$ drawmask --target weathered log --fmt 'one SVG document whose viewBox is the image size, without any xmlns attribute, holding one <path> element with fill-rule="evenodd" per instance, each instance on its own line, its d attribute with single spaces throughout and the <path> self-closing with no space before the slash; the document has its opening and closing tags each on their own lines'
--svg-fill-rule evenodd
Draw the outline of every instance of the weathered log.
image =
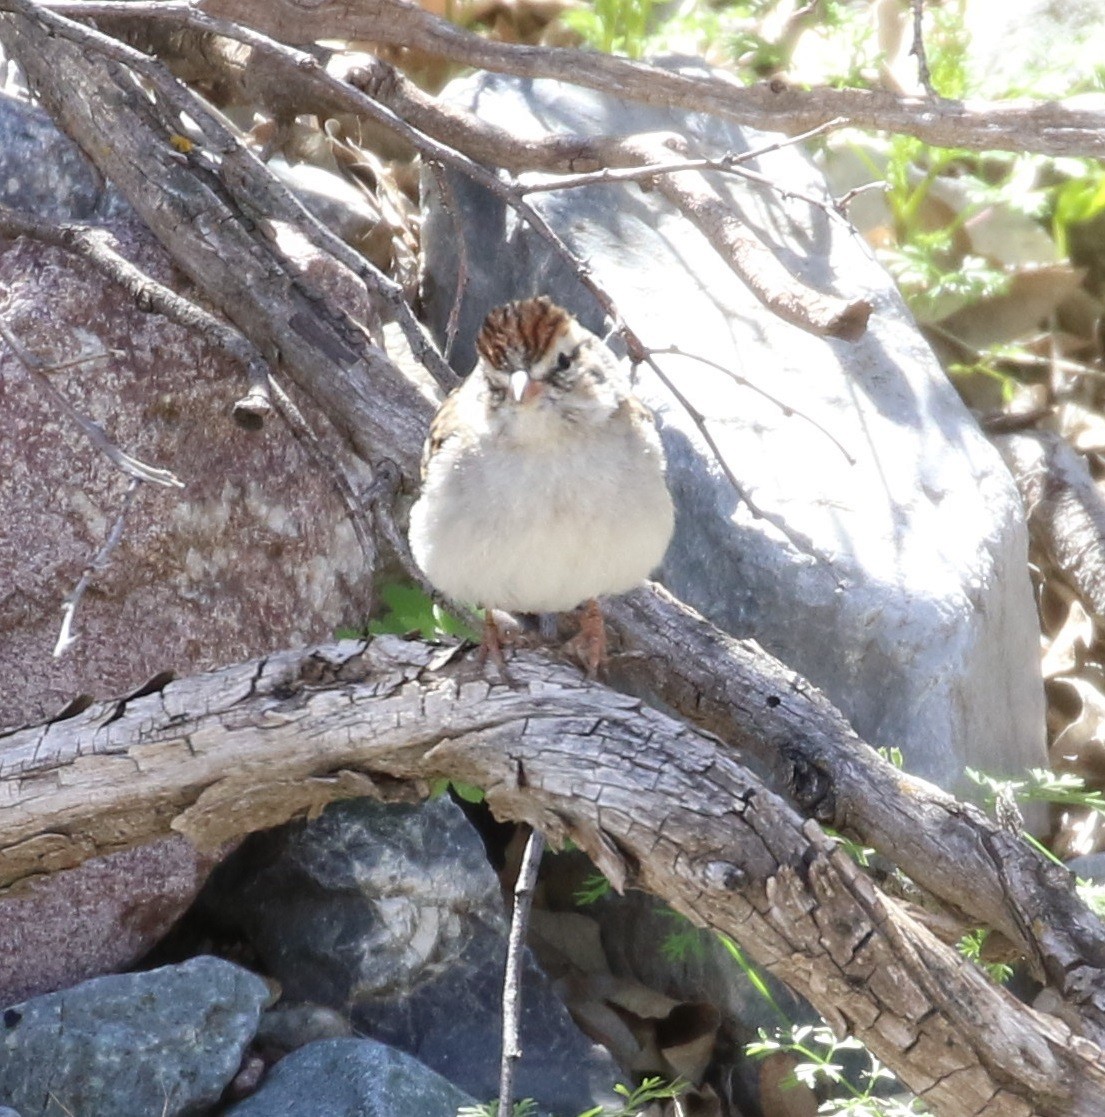
<svg viewBox="0 0 1105 1117">
<path fill-rule="evenodd" d="M 582 680 L 579 673 L 535 653 L 520 653 L 511 665 L 515 687 L 488 683 L 469 654 L 396 638 L 379 638 L 366 646 L 352 642 L 307 652 L 289 652 L 167 685 L 150 694 L 88 708 L 77 716 L 9 735 L 0 754 L 0 879 L 7 884 L 175 830 L 206 848 L 351 795 L 424 795 L 430 780 L 451 776 L 484 787 L 494 813 L 539 827 L 554 841 L 575 840 L 618 887 L 639 886 L 665 898 L 692 920 L 731 935 L 756 961 L 810 1000 L 837 1028 L 855 1033 L 939 1114 L 996 1117 L 1087 1117 L 1098 1112 L 1105 1081 L 1105 1059 L 1097 1045 L 1020 1003 L 886 899 L 829 838 L 762 783 L 724 743 L 632 698 Z"/>
</svg>

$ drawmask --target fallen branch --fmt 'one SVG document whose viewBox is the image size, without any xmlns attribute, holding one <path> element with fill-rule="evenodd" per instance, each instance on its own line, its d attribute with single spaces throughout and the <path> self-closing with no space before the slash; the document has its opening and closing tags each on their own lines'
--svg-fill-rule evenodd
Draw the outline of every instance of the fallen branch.
<svg viewBox="0 0 1105 1117">
<path fill-rule="evenodd" d="M 469 654 L 394 638 L 288 653 L 169 684 L 156 693 L 93 707 L 71 718 L 9 735 L 0 756 L 0 880 L 8 883 L 175 830 L 205 849 L 352 795 L 407 798 L 426 793 L 429 781 L 448 776 L 483 786 L 495 815 L 534 825 L 558 843 L 571 837 L 617 886 L 653 891 L 696 922 L 731 935 L 752 958 L 806 997 L 840 1031 L 852 1031 L 934 1109 L 947 1117 L 1094 1117 L 1105 1089 L 1105 1059 L 1098 1047 L 1057 1020 L 1026 1007 L 914 922 L 879 892 L 813 823 L 807 823 L 715 739 L 533 653 L 518 654 L 511 668 L 519 689 L 488 685 Z"/>
<path fill-rule="evenodd" d="M 371 273 L 371 266 L 319 224 L 228 130 L 219 118 L 157 62 L 111 38 L 21 0 L 0 0 L 0 36 L 55 119 L 97 161 L 190 278 L 238 327 L 262 353 L 279 353 L 283 369 L 329 418 L 354 451 L 367 461 L 383 455 L 399 463 L 409 477 L 417 476 L 418 452 L 433 406 L 371 340 L 372 311 L 360 280 Z M 197 122 L 205 142 L 180 144 L 181 114 Z M 158 96 L 135 96 L 137 74 L 148 80 Z"/>
<path fill-rule="evenodd" d="M 664 705 L 734 745 L 765 773 L 771 786 L 787 791 L 800 811 L 877 849 L 916 883 L 978 923 L 999 930 L 1025 955 L 1032 970 L 1075 1008 L 1094 1037 L 1105 1038 L 1105 926 L 1076 895 L 1073 875 L 1041 857 L 1029 845 L 976 808 L 898 769 L 865 745 L 838 710 L 804 679 L 750 643 L 727 636 L 658 586 L 613 599 L 604 608 L 609 622 L 619 630 L 628 653 L 617 662 L 614 683 Z"/>
<path fill-rule="evenodd" d="M 1105 502 L 1085 460 L 1060 436 L 1036 431 L 995 436 L 992 440 L 998 448 L 1015 479 L 1023 501 L 1032 537 L 1102 626 L 1105 621 Z"/>
</svg>

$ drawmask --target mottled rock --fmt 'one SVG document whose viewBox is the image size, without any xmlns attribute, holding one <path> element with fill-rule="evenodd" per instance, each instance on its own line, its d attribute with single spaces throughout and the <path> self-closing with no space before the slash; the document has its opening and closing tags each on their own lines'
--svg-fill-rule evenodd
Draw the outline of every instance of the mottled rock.
<svg viewBox="0 0 1105 1117">
<path fill-rule="evenodd" d="M 215 1103 L 237 1071 L 269 991 L 262 979 L 222 959 L 200 957 L 180 965 L 142 973 L 108 976 L 6 1008 L 0 1026 L 0 1102 L 14 1106 L 23 1117 L 60 1117 L 61 1113 L 90 1117 L 135 1117 L 197 1115 Z"/>
<path fill-rule="evenodd" d="M 750 166 L 793 193 L 788 198 L 720 175 L 709 180 L 781 263 L 815 290 L 868 300 L 874 308 L 867 334 L 855 343 L 817 337 L 785 322 L 763 307 L 697 230 L 679 218 L 658 192 L 615 183 L 534 195 L 529 199 L 576 252 L 647 345 L 682 353 L 656 355 L 660 366 L 701 414 L 723 460 L 762 515 L 737 493 L 686 410 L 648 367 L 640 368 L 639 393 L 659 412 L 677 510 L 676 535 L 660 574 L 670 588 L 731 633 L 751 637 L 825 691 L 870 743 L 902 748 L 909 768 L 947 787 L 961 788 L 964 765 L 1005 773 L 1046 762 L 1037 621 L 1027 570 L 1027 540 L 1022 509 L 1008 473 L 945 377 L 888 277 L 859 237 L 799 196 L 827 197 L 819 175 L 799 149 L 791 147 L 760 156 Z M 604 325 L 596 301 L 542 239 L 502 204 L 461 176 L 452 179 L 459 214 L 444 213 L 427 175 L 424 293 L 433 328 L 441 338 L 453 303 L 458 269 L 457 227 L 465 230 L 468 270 L 456 349 L 462 371 L 473 363 L 473 336 L 488 308 L 509 299 L 547 291 L 599 333 Z M 674 130 L 696 155 L 747 152 L 775 139 L 694 113 L 619 102 L 559 83 L 483 74 L 451 84 L 443 97 L 514 133 L 578 132 L 593 136 Z"/>
<path fill-rule="evenodd" d="M 47 113 L 19 98 L 0 92 L 0 204 L 43 217 L 63 221 L 93 221 L 119 217 L 130 212 L 130 207 L 115 188 L 105 181 L 88 161 L 75 143 L 58 131 Z"/>
<path fill-rule="evenodd" d="M 0 726 L 38 721 L 60 712 L 75 696 L 127 694 L 166 670 L 186 674 L 332 635 L 336 626 L 363 620 L 366 582 L 363 560 L 343 505 L 327 478 L 284 424 L 273 420 L 261 431 L 245 432 L 231 420 L 231 406 L 246 391 L 244 372 L 191 332 L 136 308 L 130 298 L 87 264 L 55 249 L 27 240 L 0 243 L 0 277 L 6 324 L 27 350 L 47 365 L 50 384 L 124 450 L 181 478 L 183 490 L 144 485 L 129 507 L 122 539 L 106 568 L 97 572 L 75 618 L 76 646 L 54 659 L 63 602 L 106 540 L 121 509 L 127 478 L 109 463 L 6 347 L 0 343 L 0 384 L 6 432 L 0 447 L 0 676 Z M 210 862 L 176 838 L 42 881 L 24 895 L 0 900 L 0 988 L 10 999 L 45 991 L 133 963 L 173 923 L 203 881 Z M 0 202 L 56 219 L 93 219 L 123 213 L 124 207 L 40 110 L 9 98 L 0 98 Z M 141 227 L 124 217 L 110 226 L 124 255 L 160 281 L 182 287 L 167 255 Z"/>
<path fill-rule="evenodd" d="M 217 858 L 198 853 L 185 838 L 173 835 L 150 845 L 87 861 L 77 868 L 34 880 L 17 893 L 0 901 L 0 1006 L 78 983 L 91 975 L 119 969 L 148 952 L 191 903 Z"/>
<path fill-rule="evenodd" d="M 363 801 L 335 804 L 313 823 L 295 823 L 248 840 L 213 876 L 200 900 L 200 913 L 221 927 L 244 935 L 267 971 L 279 980 L 288 998 L 329 1005 L 348 1013 L 356 1030 L 407 1051 L 475 1096 L 486 1099 L 497 1092 L 506 925 L 498 880 L 488 865 L 482 845 L 461 812 L 445 797 L 418 806 L 386 805 Z M 518 1067 L 517 1090 L 552 1110 L 575 1113 L 607 1099 L 619 1075 L 608 1056 L 579 1033 L 542 972 L 528 956 L 524 972 L 522 1043 L 525 1054 Z"/>
<path fill-rule="evenodd" d="M 365 566 L 342 502 L 284 423 L 270 422 L 261 431 L 245 432 L 232 420 L 231 404 L 245 392 L 244 373 L 187 330 L 137 310 L 127 296 L 86 265 L 53 248 L 22 241 L 0 246 L 0 286 L 5 290 L 7 326 L 33 355 L 53 368 L 48 379 L 82 415 L 100 424 L 120 448 L 179 477 L 184 489 L 143 485 L 128 512 L 121 543 L 81 604 L 73 631 L 79 642 L 68 654 L 53 659 L 62 602 L 107 537 L 121 507 L 128 479 L 91 444 L 5 347 L 0 347 L 6 434 L 0 446 L 0 519 L 7 527 L 0 537 L 0 668 L 10 683 L 0 695 L 0 725 L 45 719 L 81 692 L 101 698 L 134 690 L 160 671 L 190 673 L 331 635 L 335 625 L 358 621 Z M 114 226 L 123 252 L 164 282 L 172 271 L 163 250 L 138 228 Z"/>
<path fill-rule="evenodd" d="M 475 1100 L 413 1057 L 370 1039 L 346 1038 L 317 1041 L 287 1056 L 271 1071 L 256 1094 L 229 1109 L 227 1117 L 415 1117 L 455 1117 L 458 1107 L 475 1104 Z"/>
</svg>

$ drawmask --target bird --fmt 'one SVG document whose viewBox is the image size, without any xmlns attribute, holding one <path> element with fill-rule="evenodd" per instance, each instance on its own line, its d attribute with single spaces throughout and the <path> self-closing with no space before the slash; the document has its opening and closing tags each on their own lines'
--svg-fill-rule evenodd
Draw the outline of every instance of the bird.
<svg viewBox="0 0 1105 1117">
<path fill-rule="evenodd" d="M 505 672 L 501 634 L 491 612 L 562 613 L 582 607 L 580 632 L 569 646 L 592 679 L 606 659 L 606 634 L 598 597 L 626 592 L 648 577 L 663 559 L 673 531 L 674 510 L 665 475 L 665 456 L 652 412 L 633 394 L 627 373 L 601 339 L 546 296 L 511 301 L 488 312 L 476 339 L 478 362 L 472 373 L 446 398 L 433 418 L 423 452 L 421 493 L 411 510 L 408 536 L 414 559 L 430 583 L 447 597 L 485 609 L 482 657 L 493 656 Z"/>
</svg>

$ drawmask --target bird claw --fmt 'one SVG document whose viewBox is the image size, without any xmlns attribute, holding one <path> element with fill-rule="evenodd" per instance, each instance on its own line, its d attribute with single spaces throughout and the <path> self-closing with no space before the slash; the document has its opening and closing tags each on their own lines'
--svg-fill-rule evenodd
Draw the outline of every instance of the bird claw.
<svg viewBox="0 0 1105 1117">
<path fill-rule="evenodd" d="M 566 649 L 585 669 L 588 679 L 595 680 L 598 676 L 600 668 L 605 668 L 608 660 L 606 631 L 603 616 L 597 599 L 589 599 L 582 608 L 579 633 L 567 642 Z"/>
<path fill-rule="evenodd" d="M 515 642 L 513 636 L 500 628 L 493 615 L 492 610 L 485 610 L 483 634 L 478 653 L 478 660 L 481 671 L 486 673 L 487 665 L 489 660 L 495 664 L 503 682 L 514 690 L 518 688 L 508 669 L 504 648 Z"/>
</svg>

